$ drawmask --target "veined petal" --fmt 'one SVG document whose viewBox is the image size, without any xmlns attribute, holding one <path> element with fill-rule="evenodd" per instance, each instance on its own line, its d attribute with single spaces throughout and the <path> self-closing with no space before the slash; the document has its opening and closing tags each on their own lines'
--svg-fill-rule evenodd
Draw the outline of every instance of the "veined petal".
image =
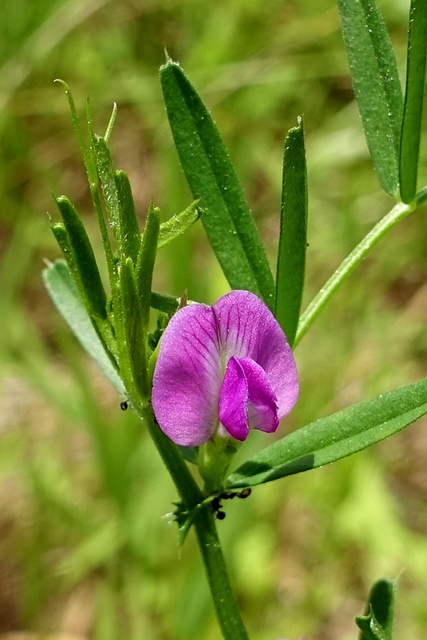
<svg viewBox="0 0 427 640">
<path fill-rule="evenodd" d="M 178 311 L 171 320 L 163 335 L 154 375 L 152 401 L 155 414 L 161 428 L 175 443 L 187 446 L 196 446 L 206 442 L 216 433 L 220 421 L 227 432 L 238 440 L 245 440 L 251 427 L 272 433 L 277 427 L 279 419 L 288 413 L 296 402 L 298 391 L 297 373 L 292 353 L 285 336 L 273 315 L 258 297 L 247 291 L 233 291 L 218 300 L 212 308 L 201 304 L 193 304 Z"/>
<path fill-rule="evenodd" d="M 211 307 L 201 304 L 191 304 L 178 311 L 171 319 L 162 337 L 161 346 L 153 378 L 152 403 L 156 418 L 161 428 L 175 443 L 186 446 L 197 446 L 207 441 L 212 435 L 217 426 L 218 418 L 218 401 L 222 378 L 220 353 L 216 321 Z"/>
<path fill-rule="evenodd" d="M 238 358 L 231 357 L 228 362 L 220 392 L 219 401 L 219 420 L 229 434 L 236 439 L 241 441 L 245 440 L 249 432 L 247 409 L 249 394 L 247 378 Z"/>
<path fill-rule="evenodd" d="M 299 388 L 296 367 L 291 349 L 281 328 L 271 312 L 257 296 L 248 291 L 236 290 L 222 297 L 214 304 L 213 309 L 217 322 L 220 344 L 225 356 L 226 361 L 233 356 L 240 358 L 249 358 L 259 364 L 266 373 L 272 389 L 277 399 L 278 419 L 290 412 L 297 399 Z"/>
<path fill-rule="evenodd" d="M 248 417 L 249 427 L 270 433 L 275 431 L 279 423 L 277 405 L 277 399 L 272 387 L 269 379 L 266 373 L 259 364 L 249 358 L 244 358 L 239 361 L 247 378 L 249 396 L 248 403 Z"/>
<path fill-rule="evenodd" d="M 265 372 L 257 363 L 248 358 L 240 359 L 233 356 L 228 361 L 226 371 L 220 393 L 219 402 L 219 420 L 231 436 L 239 440 L 245 440 L 251 427 L 268 432 L 274 432 L 278 425 L 276 397 Z"/>
</svg>

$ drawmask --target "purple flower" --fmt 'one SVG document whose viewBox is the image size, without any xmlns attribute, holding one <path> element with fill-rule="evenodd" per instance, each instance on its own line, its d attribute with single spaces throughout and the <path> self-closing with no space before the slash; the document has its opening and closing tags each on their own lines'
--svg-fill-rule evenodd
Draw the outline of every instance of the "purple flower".
<svg viewBox="0 0 427 640">
<path fill-rule="evenodd" d="M 201 304 L 192 304 L 181 309 L 172 317 L 163 335 L 153 380 L 152 402 L 156 418 L 162 430 L 178 445 L 195 446 L 205 443 L 216 434 L 245 441 L 251 427 L 270 433 L 275 431 L 281 418 L 291 411 L 296 401 L 299 389 L 296 368 L 291 349 L 282 330 L 271 312 L 258 297 L 247 291 L 235 290 L 222 297 L 211 307 Z"/>
</svg>

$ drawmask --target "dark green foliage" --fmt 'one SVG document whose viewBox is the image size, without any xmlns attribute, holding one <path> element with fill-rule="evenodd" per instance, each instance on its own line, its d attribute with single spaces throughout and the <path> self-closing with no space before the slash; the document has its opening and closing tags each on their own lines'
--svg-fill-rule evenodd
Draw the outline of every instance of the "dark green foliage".
<svg viewBox="0 0 427 640">
<path fill-rule="evenodd" d="M 408 203 L 414 199 L 416 193 L 422 119 L 425 84 L 427 37 L 427 3 L 423 0 L 412 0 L 411 5 L 409 23 L 408 49 L 406 83 L 406 88 L 402 129 L 400 156 L 400 194 L 403 202 Z"/>
<path fill-rule="evenodd" d="M 275 312 L 276 318 L 284 331 L 292 347 L 297 330 L 303 293 L 307 242 L 307 176 L 304 141 L 303 122 L 301 117 L 297 126 L 289 130 L 285 142 L 283 169 L 280 235 L 278 251 L 276 283 L 276 303 Z"/>
<path fill-rule="evenodd" d="M 209 239 L 231 288 L 249 290 L 260 296 L 270 308 L 274 310 L 274 286 L 273 277 L 251 213 L 232 164 L 216 127 L 206 107 L 178 64 L 168 61 L 161 69 L 160 74 L 164 98 L 170 125 L 183 170 L 194 197 L 200 200 L 200 204 L 204 211 L 202 221 Z"/>
<path fill-rule="evenodd" d="M 394 53 L 383 18 L 374 0 L 338 0 L 343 36 L 347 51 L 354 90 L 358 104 L 366 139 L 376 172 L 385 191 L 391 195 L 397 195 L 399 184 L 399 155 L 403 102 Z"/>
<path fill-rule="evenodd" d="M 356 618 L 356 623 L 360 630 L 359 640 L 393 640 L 394 609 L 396 589 L 396 581 L 381 580 L 374 584 L 368 599 L 367 608 L 365 615 Z"/>
<path fill-rule="evenodd" d="M 225 487 L 232 488 L 260 484 L 286 476 L 310 470 L 335 461 L 355 453 L 400 431 L 427 413 L 427 378 L 422 380 L 352 406 L 300 428 L 264 449 L 253 457 L 245 462 L 226 480 Z"/>
</svg>

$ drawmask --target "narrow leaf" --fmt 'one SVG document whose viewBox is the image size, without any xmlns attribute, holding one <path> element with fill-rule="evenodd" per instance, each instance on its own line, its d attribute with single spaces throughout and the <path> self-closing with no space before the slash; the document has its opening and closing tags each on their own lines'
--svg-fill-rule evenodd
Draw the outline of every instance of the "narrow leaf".
<svg viewBox="0 0 427 640">
<path fill-rule="evenodd" d="M 226 480 L 225 488 L 235 488 L 260 484 L 289 475 L 309 470 L 336 461 L 359 451 L 396 433 L 412 423 L 427 413 L 427 378 L 420 381 L 400 388 L 367 401 L 357 404 L 314 422 L 299 429 L 264 449 L 242 465 Z"/>
<path fill-rule="evenodd" d="M 68 251 L 63 237 L 61 249 L 63 249 L 65 257 L 70 260 L 72 270 L 76 278 L 81 295 L 89 314 L 104 320 L 107 316 L 106 309 L 106 296 L 92 247 L 83 224 L 77 212 L 67 197 L 61 196 L 54 199 L 62 216 L 68 240 Z M 57 232 L 52 228 L 61 246 L 61 239 L 59 235 L 59 226 Z"/>
<path fill-rule="evenodd" d="M 105 349 L 97 333 L 94 328 L 71 275 L 69 268 L 64 261 L 59 260 L 49 265 L 43 272 L 43 279 L 47 290 L 53 302 L 83 347 L 96 363 L 100 369 L 119 393 L 124 394 L 123 384 Z"/>
<path fill-rule="evenodd" d="M 274 310 L 274 286 L 273 277 L 251 213 L 231 161 L 210 114 L 178 64 L 169 60 L 160 70 L 162 88 L 168 116 L 175 143 L 184 172 L 195 199 L 199 199 L 204 211 L 202 221 L 211 244 L 216 254 L 223 271 L 232 288 L 249 290 L 260 296 L 270 308 Z"/>
<path fill-rule="evenodd" d="M 276 289 L 276 307 L 275 312 L 276 318 L 284 331 L 291 346 L 296 334 L 299 318 L 303 292 L 307 241 L 307 177 L 303 125 L 303 120 L 299 117 L 297 126 L 289 130 L 285 142 L 283 169 L 280 234 L 277 264 Z"/>
<path fill-rule="evenodd" d="M 91 106 L 89 100 L 86 102 L 86 121 L 88 136 L 90 141 L 89 154 L 90 173 L 88 173 L 88 178 L 90 191 L 93 204 L 97 218 L 103 245 L 108 270 L 110 285 L 113 288 L 117 275 L 116 268 L 116 262 L 111 245 L 109 232 L 106 222 L 100 195 L 100 184 L 98 162 L 95 146 L 95 136 L 93 130 L 93 122 Z"/>
<path fill-rule="evenodd" d="M 94 135 L 93 140 L 97 169 L 108 217 L 113 233 L 117 248 L 121 253 L 123 248 L 122 246 L 123 232 L 121 228 L 121 224 L 119 199 L 113 166 L 109 149 L 105 139 L 98 135 Z"/>
<path fill-rule="evenodd" d="M 150 306 L 155 309 L 169 314 L 171 315 L 176 312 L 178 308 L 180 303 L 180 299 L 167 294 L 162 294 L 152 291 L 150 297 Z"/>
<path fill-rule="evenodd" d="M 50 228 L 59 246 L 63 253 L 65 259 L 72 275 L 74 281 L 78 283 L 79 276 L 77 271 L 75 265 L 68 235 L 65 226 L 62 222 L 54 222 L 50 221 Z"/>
<path fill-rule="evenodd" d="M 180 213 L 173 216 L 168 220 L 160 225 L 160 228 L 158 240 L 158 249 L 164 246 L 186 231 L 189 228 L 199 219 L 202 213 L 202 209 L 198 206 L 200 201 L 195 201 L 190 206 Z"/>
<path fill-rule="evenodd" d="M 142 322 L 146 332 L 148 329 L 149 315 L 150 311 L 151 289 L 152 279 L 160 226 L 160 210 L 152 205 L 150 205 L 148 212 L 147 220 L 143 236 L 140 253 L 138 260 L 136 272 L 136 280 L 138 295 L 140 300 L 142 316 Z"/>
<path fill-rule="evenodd" d="M 123 325 L 126 344 L 126 353 L 130 364 L 132 375 L 132 379 L 142 394 L 143 397 L 148 398 L 150 393 L 148 386 L 147 375 L 147 334 L 142 315 L 141 302 L 137 287 L 133 264 L 131 258 L 127 258 L 121 265 L 119 272 L 120 282 L 121 314 L 120 318 L 116 318 L 116 321 L 121 321 Z"/>
<path fill-rule="evenodd" d="M 117 114 L 117 103 L 114 102 L 112 112 L 107 127 L 104 137 L 105 140 L 108 145 L 110 139 L 113 128 L 116 120 Z"/>
<path fill-rule="evenodd" d="M 381 580 L 374 584 L 369 596 L 365 615 L 356 617 L 356 623 L 361 630 L 359 640 L 392 640 L 393 634 L 394 612 L 394 605 L 396 590 L 396 581 Z"/>
<path fill-rule="evenodd" d="M 407 204 L 414 199 L 416 192 L 423 106 L 426 65 L 427 31 L 427 0 L 412 0 L 410 11 L 408 45 L 405 101 L 403 119 L 400 158 L 400 192 L 402 201 Z"/>
<path fill-rule="evenodd" d="M 94 174 L 94 168 L 89 149 L 84 137 L 80 121 L 72 94 L 67 83 L 60 79 L 55 79 L 54 82 L 60 83 L 64 89 L 66 94 L 73 124 L 78 140 L 84 163 L 89 184 L 92 184 L 96 178 Z"/>
<path fill-rule="evenodd" d="M 141 242 L 141 233 L 136 213 L 134 201 L 128 176 L 124 171 L 120 170 L 115 172 L 115 178 L 119 207 L 119 211 L 121 235 L 122 250 L 125 256 L 131 258 L 134 264 L 136 264 Z"/>
<path fill-rule="evenodd" d="M 399 185 L 399 157 L 400 135 L 403 106 L 402 94 L 398 76 L 395 57 L 383 18 L 374 0 L 338 0 L 344 41 L 347 51 L 354 89 L 369 150 L 380 181 L 385 191 L 391 195 L 396 195 Z"/>
</svg>

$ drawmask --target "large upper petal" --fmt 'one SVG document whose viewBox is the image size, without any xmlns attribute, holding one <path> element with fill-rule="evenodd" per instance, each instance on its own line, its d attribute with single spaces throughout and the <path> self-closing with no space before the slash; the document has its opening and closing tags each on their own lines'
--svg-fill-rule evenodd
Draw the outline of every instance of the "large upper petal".
<svg viewBox="0 0 427 640">
<path fill-rule="evenodd" d="M 161 428 L 175 443 L 186 446 L 197 446 L 207 441 L 212 435 L 218 424 L 218 401 L 222 378 L 221 358 L 216 319 L 212 308 L 202 304 L 191 304 L 178 311 L 171 319 L 162 337 L 161 346 L 153 378 L 152 404 L 158 422 Z"/>
<path fill-rule="evenodd" d="M 230 357 L 249 358 L 259 364 L 266 373 L 272 389 L 277 399 L 278 418 L 280 419 L 291 410 L 297 399 L 299 388 L 296 367 L 291 349 L 281 328 L 272 313 L 260 299 L 251 292 L 240 290 L 234 290 L 219 299 L 212 307 L 216 318 L 220 343 L 227 362 Z"/>
</svg>

